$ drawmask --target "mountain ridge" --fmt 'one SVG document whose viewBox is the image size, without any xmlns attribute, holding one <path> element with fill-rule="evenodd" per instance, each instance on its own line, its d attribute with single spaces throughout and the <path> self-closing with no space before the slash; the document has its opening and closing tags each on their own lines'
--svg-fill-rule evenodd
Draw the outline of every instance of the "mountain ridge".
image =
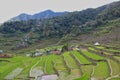
<svg viewBox="0 0 120 80">
<path fill-rule="evenodd" d="M 23 13 L 17 16 L 10 19 L 10 21 L 18 21 L 25 20 L 36 19 L 40 19 L 49 18 L 62 15 L 69 13 L 69 12 L 66 11 L 62 12 L 55 12 L 51 10 L 50 11 L 49 9 L 38 13 L 36 13 L 32 15 L 26 14 L 28 13 Z"/>
</svg>

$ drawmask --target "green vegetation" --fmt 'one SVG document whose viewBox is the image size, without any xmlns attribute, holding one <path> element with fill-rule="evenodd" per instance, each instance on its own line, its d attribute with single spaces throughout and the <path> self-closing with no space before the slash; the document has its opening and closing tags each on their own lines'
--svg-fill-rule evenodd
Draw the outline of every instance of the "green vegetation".
<svg viewBox="0 0 120 80">
<path fill-rule="evenodd" d="M 70 56 L 69 52 L 65 52 L 63 55 L 66 61 L 70 67 L 71 68 L 78 68 L 78 66 L 74 59 L 73 60 L 72 56 Z"/>
<path fill-rule="evenodd" d="M 24 59 L 24 58 L 20 56 L 17 56 L 9 60 L 12 61 L 7 63 L 6 62 L 6 66 L 5 64 L 3 68 L 1 65 L 0 70 L 0 74 L 1 72 L 0 79 L 2 79 L 12 71 L 18 67 L 23 67 L 21 66 L 23 63 L 24 62 L 20 59 Z"/>
<path fill-rule="evenodd" d="M 45 66 L 45 61 L 46 63 L 47 56 L 43 55 L 44 56 L 40 57 L 40 62 L 34 67 L 40 67 L 41 70 L 44 70 Z"/>
<path fill-rule="evenodd" d="M 72 51 L 73 55 L 75 55 L 78 60 L 83 64 L 90 64 L 92 62 L 89 61 L 78 52 L 76 51 Z"/>
<path fill-rule="evenodd" d="M 109 43 L 112 42 L 119 42 L 120 37 L 116 34 L 118 33 L 119 35 L 119 24 L 120 21 L 119 16 L 120 10 L 119 6 L 120 4 L 119 0 L 118 2 L 110 4 L 108 8 L 108 5 L 107 5 L 99 7 L 100 8 L 92 9 L 92 8 L 81 11 L 79 11 L 71 12 L 65 15 L 54 17 L 46 19 L 32 20 L 24 21 L 6 22 L 1 25 L 0 26 L 0 48 L 4 49 L 7 51 L 11 51 L 15 50 L 20 49 L 23 47 L 29 47 L 38 46 L 38 44 L 39 42 L 43 40 L 43 43 L 47 43 L 48 44 L 45 40 L 51 41 L 48 40 L 53 39 L 51 42 L 54 42 L 55 39 L 56 43 L 60 41 L 60 43 L 64 43 L 70 40 L 77 40 L 85 43 L 88 42 L 92 43 L 93 42 L 98 41 L 103 42 L 105 41 Z M 112 34 L 112 40 L 111 38 L 110 34 L 111 36 Z M 109 38 L 108 40 L 106 37 L 106 36 Z M 43 45 L 43 44 L 39 44 L 40 45 L 44 46 Z M 23 46 L 22 43 L 25 43 Z M 111 5 L 114 4 L 116 5 Z M 93 40 L 94 39 L 96 40 Z"/>
<path fill-rule="evenodd" d="M 0 54 L 9 53 L 7 54 L 11 54 L 15 55 L 11 58 L 0 58 L 0 80 L 4 80 L 6 76 L 12 75 L 15 70 L 19 68 L 24 70 L 19 73 L 21 74 L 16 74 L 16 76 L 14 80 L 20 79 L 24 80 L 29 78 L 30 76 L 31 78 L 30 73 L 32 69 L 36 68 L 43 72 L 44 75 L 48 74 L 58 74 L 59 80 L 87 80 L 91 78 L 98 80 L 104 80 L 108 78 L 112 80 L 119 80 L 120 68 L 120 56 L 114 56 L 105 50 L 111 51 L 114 52 L 119 52 L 120 46 L 120 14 L 120 1 L 113 3 L 94 9 L 90 8 L 82 11 L 71 12 L 68 14 L 61 16 L 44 19 L 35 20 L 6 22 L 1 25 L 0 26 L 0 50 L 4 50 L 4 53 L 0 53 Z M 96 46 L 97 48 L 104 49 L 104 50 L 101 50 L 104 53 L 100 53 L 99 54 L 100 50 L 96 49 L 91 46 L 93 46 L 95 42 L 100 42 L 100 45 L 104 44 L 105 45 L 109 44 L 109 45 L 113 46 L 117 49 L 100 46 Z M 35 57 L 29 56 L 31 57 L 26 57 L 26 54 L 30 54 L 34 55 L 36 49 L 40 49 L 43 54 L 43 55 Z M 56 50 L 58 49 L 62 50 L 62 53 L 58 55 L 56 54 L 52 54 L 52 51 Z M 84 53 L 80 53 L 79 49 L 81 46 L 81 52 L 83 52 Z M 92 51 L 96 51 L 97 54 L 92 53 Z M 73 46 L 69 45 L 67 44 L 74 44 Z M 86 44 L 86 46 L 82 46 L 82 44 Z M 91 51 L 88 51 L 87 48 L 91 50 Z M 96 63 L 97 65 L 92 64 L 92 63 Z M 114 76 L 118 76 L 116 77 L 114 79 Z M 110 61 L 110 63 L 108 62 L 106 61 Z M 6 60 L 8 61 L 3 61 Z"/>
<path fill-rule="evenodd" d="M 27 78 L 29 76 L 29 72 L 32 67 L 39 59 L 40 58 L 36 58 L 32 59 L 33 58 L 27 59 L 28 58 L 23 58 L 24 63 L 21 65 L 23 65 L 22 68 L 23 66 L 23 71 L 16 77 L 21 78 Z M 24 62 L 24 60 L 25 60 L 25 61 Z"/>
<path fill-rule="evenodd" d="M 113 72 L 112 75 L 116 75 L 120 73 L 120 64 L 119 64 L 116 62 L 112 60 L 110 60 L 110 62 L 112 69 Z"/>
<path fill-rule="evenodd" d="M 87 48 L 94 51 L 96 51 L 94 48 L 90 47 Z"/>
<path fill-rule="evenodd" d="M 99 62 L 95 68 L 94 69 L 94 73 L 93 77 L 96 78 L 101 79 L 99 80 L 103 80 L 108 77 L 109 77 L 110 74 L 108 66 L 106 63 L 107 62 Z"/>
<path fill-rule="evenodd" d="M 112 80 L 120 80 L 120 78 L 112 78 L 114 79 L 109 79 Z"/>
<path fill-rule="evenodd" d="M 79 79 L 82 80 L 82 79 L 89 80 L 90 79 L 93 72 L 93 67 L 95 66 L 91 65 L 87 65 L 89 66 L 82 66 L 83 76 Z"/>
<path fill-rule="evenodd" d="M 91 77 L 87 74 L 86 74 L 81 77 L 73 80 L 89 80 L 90 78 Z"/>
<path fill-rule="evenodd" d="M 56 57 L 53 61 L 55 62 L 55 66 L 58 71 L 64 70 L 63 71 L 65 70 L 66 72 L 66 67 L 63 61 L 63 59 L 61 55 L 54 55 L 54 57 Z"/>
<path fill-rule="evenodd" d="M 120 61 L 120 56 L 114 56 L 114 57 Z"/>
<path fill-rule="evenodd" d="M 82 52 L 88 56 L 93 59 L 98 60 L 104 59 L 104 58 L 93 53 L 91 53 L 86 50 L 82 50 Z"/>
<path fill-rule="evenodd" d="M 119 52 L 119 50 L 111 49 L 112 48 L 107 48 L 100 46 L 98 46 L 96 47 L 104 50 L 107 50 L 113 52 Z"/>
<path fill-rule="evenodd" d="M 26 54 L 16 55 L 12 58 L 0 58 L 0 60 L 7 60 L 11 62 L 7 62 L 1 61 L 0 64 L 0 70 L 1 76 L 0 74 L 0 79 L 5 79 L 5 77 L 9 78 L 11 74 L 12 75 L 14 74 L 10 72 L 14 72 L 17 68 L 19 68 L 23 69 L 20 74 L 17 75 L 14 80 L 17 80 L 17 78 L 26 79 L 30 76 L 30 72 L 31 70 L 36 68 L 39 69 L 45 73 L 43 74 L 59 74 L 59 80 L 67 79 L 76 80 L 80 80 L 84 79 L 87 80 L 91 78 L 102 79 L 102 80 L 110 77 L 111 71 L 110 73 L 110 68 L 112 72 L 112 76 L 115 76 L 119 74 L 120 72 L 120 65 L 115 61 L 109 58 L 110 62 L 108 65 L 106 61 L 101 61 L 95 62 L 98 64 L 96 65 L 91 64 L 91 61 L 85 57 L 78 51 L 74 50 L 65 52 L 60 55 L 51 54 L 47 54 L 46 55 L 45 50 L 52 50 L 56 49 L 54 45 L 54 47 L 47 47 L 44 49 L 40 49 L 45 53 L 41 56 L 35 57 L 27 57 L 23 56 Z M 103 60 L 108 59 L 107 57 L 103 57 L 96 54 L 90 52 L 85 49 L 81 49 L 82 52 L 90 58 L 94 59 L 95 60 Z M 110 79 L 115 80 L 120 79 L 117 77 L 116 78 L 112 78 Z M 117 59 L 119 59 L 119 57 L 112 56 L 115 57 Z M 62 49 L 62 47 L 59 46 L 57 47 Z M 70 68 L 70 72 L 68 68 L 68 66 Z M 79 62 L 75 61 L 78 60 Z M 66 61 L 67 65 L 65 63 Z M 81 64 L 78 63 L 80 62 Z M 106 55 L 108 55 L 107 53 Z"/>
<path fill-rule="evenodd" d="M 56 58 L 52 56 L 54 55 L 49 55 L 47 59 L 46 60 L 45 65 L 45 69 L 47 74 L 54 74 L 55 72 L 53 69 L 54 64 L 53 66 L 52 61 L 53 60 Z M 49 67 L 48 68 L 48 66 L 49 66 Z"/>
</svg>

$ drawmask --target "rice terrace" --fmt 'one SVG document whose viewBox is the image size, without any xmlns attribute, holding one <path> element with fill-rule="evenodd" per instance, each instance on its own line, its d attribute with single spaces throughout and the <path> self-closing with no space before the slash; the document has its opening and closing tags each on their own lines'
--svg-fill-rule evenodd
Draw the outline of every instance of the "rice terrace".
<svg viewBox="0 0 120 80">
<path fill-rule="evenodd" d="M 118 49 L 115 49 L 111 47 L 101 46 L 83 45 L 82 45 L 75 47 L 76 46 L 72 46 L 69 50 L 59 54 L 47 52 L 55 49 L 55 47 L 49 47 L 44 49 L 40 49 L 41 52 L 45 54 L 43 54 L 38 56 L 30 57 L 29 57 L 25 55 L 15 55 L 11 58 L 0 58 L 0 80 L 28 80 L 26 79 L 35 80 L 33 79 L 40 80 L 45 80 L 40 78 L 42 78 L 42 76 L 53 76 L 58 75 L 56 76 L 58 80 L 90 80 L 88 79 L 95 80 L 119 80 L 120 78 L 120 53 Z M 60 49 L 63 47 L 59 46 L 58 48 L 58 46 L 56 48 Z M 52 80 L 56 80 L 54 79 L 49 79 Z M 48 51 L 45 51 L 46 50 Z"/>
<path fill-rule="evenodd" d="M 0 58 L 0 80 L 120 80 L 120 0 L 0 0 Z"/>
</svg>

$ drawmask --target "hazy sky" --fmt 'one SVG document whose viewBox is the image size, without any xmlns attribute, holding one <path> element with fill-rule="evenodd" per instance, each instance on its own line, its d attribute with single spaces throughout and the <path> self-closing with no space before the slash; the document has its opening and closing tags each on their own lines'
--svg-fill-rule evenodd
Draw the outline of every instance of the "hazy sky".
<svg viewBox="0 0 120 80">
<path fill-rule="evenodd" d="M 31 14 L 37 13 L 41 11 L 43 11 L 49 9 L 53 10 L 54 11 L 77 11 L 75 10 L 79 11 L 87 8 L 95 8 L 102 5 L 110 3 L 114 1 L 120 1 L 118 0 L 0 0 L 0 23 L 1 23 L 11 18 L 12 17 L 16 16 L 22 13 L 26 13 Z"/>
</svg>

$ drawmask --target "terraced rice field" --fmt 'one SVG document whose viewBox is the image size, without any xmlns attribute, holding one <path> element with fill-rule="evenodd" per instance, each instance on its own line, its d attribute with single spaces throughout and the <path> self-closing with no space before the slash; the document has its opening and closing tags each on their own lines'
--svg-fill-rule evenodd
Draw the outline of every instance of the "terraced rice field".
<svg viewBox="0 0 120 80">
<path fill-rule="evenodd" d="M 101 60 L 105 58 L 100 56 L 99 56 L 90 52 L 89 52 L 86 50 L 82 50 L 83 53 L 91 58 L 97 60 Z"/>
<path fill-rule="evenodd" d="M 0 69 L 0 79 L 4 79 L 9 73 L 16 69 L 16 68 L 25 66 L 24 63 L 23 58 L 24 60 L 24 58 L 20 56 L 17 56 L 11 59 L 6 59 L 10 61 L 11 62 L 8 62 L 4 63 L 4 66 L 1 66 Z M 29 60 L 29 59 L 28 58 L 28 60 Z M 1 65 L 1 64 L 0 63 L 0 65 Z"/>
<path fill-rule="evenodd" d="M 45 65 L 44 69 L 45 67 L 45 72 L 48 74 L 54 74 L 55 72 L 53 69 L 54 64 L 53 66 L 52 62 L 53 58 L 56 58 L 52 56 L 54 55 L 49 55 L 49 56 L 46 60 Z M 49 66 L 49 67 L 48 68 L 48 66 Z"/>
<path fill-rule="evenodd" d="M 54 55 L 54 57 L 57 57 L 53 60 L 55 60 L 54 63 L 55 61 L 55 66 L 58 71 L 62 71 L 67 70 L 65 65 L 61 56 Z"/>
<path fill-rule="evenodd" d="M 88 65 L 86 66 L 82 66 L 82 70 L 84 73 L 82 77 L 81 76 L 81 80 L 83 79 L 88 80 L 89 80 L 92 75 L 93 73 L 94 75 L 93 71 L 94 72 L 93 68 L 95 67 L 92 65 Z"/>
<path fill-rule="evenodd" d="M 58 80 L 87 80 L 91 79 L 102 80 L 120 80 L 120 64 L 114 60 L 110 58 L 104 56 L 100 56 L 98 52 L 98 54 L 91 52 L 86 49 L 81 49 L 82 54 L 81 55 L 80 51 L 69 51 L 65 52 L 60 55 L 51 54 L 49 55 L 44 54 L 44 55 L 36 57 L 28 57 L 17 55 L 12 58 L 0 58 L 0 80 L 8 79 L 15 80 L 23 80 L 28 79 L 33 76 L 35 76 L 35 80 L 38 76 L 46 75 L 57 74 L 58 76 Z M 112 56 L 116 59 L 120 61 L 120 57 L 118 56 Z M 96 65 L 93 65 L 90 59 L 96 61 Z M 94 51 L 98 51 L 90 47 L 88 48 Z M 87 58 L 84 56 L 82 55 L 84 54 L 85 56 L 86 54 Z M 111 53 L 107 53 L 106 55 L 110 54 Z M 4 61 L 4 60 L 8 60 L 9 61 Z"/>
<path fill-rule="evenodd" d="M 27 62 L 25 61 L 23 65 L 25 65 L 23 67 L 23 71 L 16 77 L 18 78 L 23 78 L 23 79 L 28 77 L 29 75 L 29 73 L 32 67 L 39 59 L 40 58 L 33 58 L 35 59 L 27 60 Z"/>
<path fill-rule="evenodd" d="M 86 64 L 91 64 L 91 62 L 89 61 L 83 56 L 78 52 L 76 51 L 74 51 L 72 52 L 75 57 L 76 55 L 76 58 L 81 62 L 79 63 Z"/>
<path fill-rule="evenodd" d="M 120 61 L 120 56 L 114 56 L 114 57 Z"/>
<path fill-rule="evenodd" d="M 100 46 L 98 46 L 96 47 L 102 49 L 107 50 L 113 52 L 119 52 L 119 50 L 116 50 L 111 48 L 107 48 Z"/>
<path fill-rule="evenodd" d="M 69 64 L 67 65 L 71 67 L 69 68 L 75 69 L 73 68 L 78 68 L 79 67 L 75 61 L 71 56 L 69 52 L 65 52 L 67 53 L 63 54 L 64 57 L 66 62 Z"/>
<path fill-rule="evenodd" d="M 110 60 L 110 62 L 112 69 L 112 73 L 113 71 L 112 75 L 115 75 L 120 74 L 120 64 L 119 64 L 116 62 L 112 60 Z"/>
<path fill-rule="evenodd" d="M 109 77 L 110 74 L 108 66 L 106 63 L 107 62 L 99 62 L 95 68 L 94 69 L 94 73 L 93 77 L 97 79 L 102 80 L 107 79 L 105 78 Z"/>
</svg>

